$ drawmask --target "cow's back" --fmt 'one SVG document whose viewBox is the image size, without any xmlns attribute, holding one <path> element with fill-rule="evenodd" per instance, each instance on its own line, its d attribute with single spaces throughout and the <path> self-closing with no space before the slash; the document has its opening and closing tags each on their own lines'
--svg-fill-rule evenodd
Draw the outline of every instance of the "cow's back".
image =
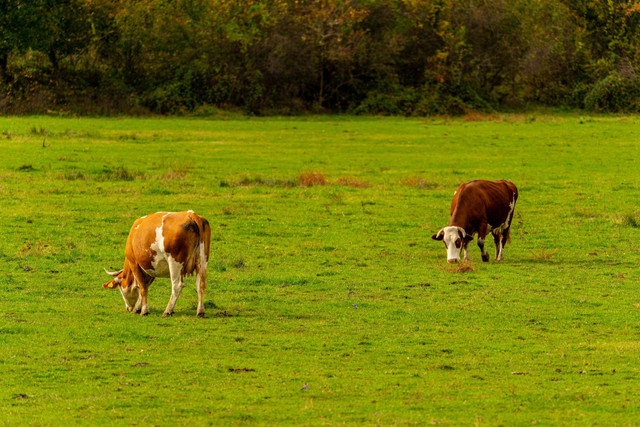
<svg viewBox="0 0 640 427">
<path fill-rule="evenodd" d="M 207 220 L 191 211 L 186 212 L 159 212 L 148 215 L 135 221 L 131 229 L 127 243 L 126 255 L 130 262 L 134 262 L 142 267 L 146 271 L 152 271 L 159 262 L 164 262 L 166 258 L 170 256 L 176 261 L 183 265 L 183 274 L 193 274 L 199 259 L 199 255 L 203 250 L 207 262 L 209 256 L 210 228 Z"/>
<path fill-rule="evenodd" d="M 156 229 L 162 225 L 162 217 L 167 212 L 157 212 L 137 219 L 132 226 L 126 244 L 126 257 L 131 262 L 137 261 L 149 253 L 149 249 L 157 240 L 157 233 Z"/>
<path fill-rule="evenodd" d="M 484 219 L 491 227 L 498 227 L 504 223 L 513 207 L 517 198 L 517 189 L 515 185 L 508 181 L 496 181 L 476 180 L 460 185 L 457 189 L 452 202 L 452 222 L 454 222 L 456 216 L 465 218 L 465 222 L 471 224 L 475 229 Z"/>
<path fill-rule="evenodd" d="M 469 182 L 465 188 L 468 191 L 473 191 L 482 199 L 488 224 L 493 227 L 497 227 L 505 223 L 517 200 L 517 189 L 513 183 L 506 181 L 479 181 Z"/>
</svg>

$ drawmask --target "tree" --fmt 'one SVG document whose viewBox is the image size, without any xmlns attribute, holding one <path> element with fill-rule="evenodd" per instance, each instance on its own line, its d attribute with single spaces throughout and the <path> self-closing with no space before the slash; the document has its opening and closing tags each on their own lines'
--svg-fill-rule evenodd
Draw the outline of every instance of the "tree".
<svg viewBox="0 0 640 427">
<path fill-rule="evenodd" d="M 39 13 L 37 1 L 9 0 L 0 0 L 0 72 L 2 80 L 6 83 L 9 83 L 10 77 L 7 72 L 8 60 L 10 54 L 15 51 L 22 52 L 30 46 L 34 39 L 34 35 L 33 30 L 35 25 L 35 20 Z"/>
</svg>

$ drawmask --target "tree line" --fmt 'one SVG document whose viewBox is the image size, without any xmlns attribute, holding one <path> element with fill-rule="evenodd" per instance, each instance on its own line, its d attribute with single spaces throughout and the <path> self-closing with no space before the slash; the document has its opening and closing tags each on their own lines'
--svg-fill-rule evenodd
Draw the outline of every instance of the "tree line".
<svg viewBox="0 0 640 427">
<path fill-rule="evenodd" d="M 305 112 L 337 112 L 404 115 L 459 114 L 473 110 L 520 109 L 532 105 L 579 108 L 595 111 L 640 111 L 640 79 L 635 71 L 640 65 L 640 0 L 147 0 L 0 0 L 0 113 L 63 111 L 92 114 L 205 112 L 218 108 L 238 108 L 252 114 L 293 114 Z"/>
</svg>

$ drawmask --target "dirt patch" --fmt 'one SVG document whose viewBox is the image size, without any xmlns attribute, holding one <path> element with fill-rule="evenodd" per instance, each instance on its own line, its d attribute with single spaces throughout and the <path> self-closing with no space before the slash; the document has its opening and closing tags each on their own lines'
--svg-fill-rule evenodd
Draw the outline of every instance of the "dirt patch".
<svg viewBox="0 0 640 427">
<path fill-rule="evenodd" d="M 443 269 L 451 273 L 463 273 L 476 272 L 476 270 L 471 262 L 464 262 L 460 264 L 453 264 L 455 265 L 450 264 L 446 265 L 443 266 Z"/>
</svg>

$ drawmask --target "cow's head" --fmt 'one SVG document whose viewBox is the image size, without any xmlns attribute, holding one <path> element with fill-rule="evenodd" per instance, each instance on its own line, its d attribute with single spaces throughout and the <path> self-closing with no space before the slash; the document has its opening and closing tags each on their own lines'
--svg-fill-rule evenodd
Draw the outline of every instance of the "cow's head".
<svg viewBox="0 0 640 427">
<path fill-rule="evenodd" d="M 455 263 L 459 262 L 462 249 L 464 245 L 473 239 L 473 237 L 465 232 L 464 228 L 456 226 L 447 226 L 431 237 L 435 240 L 443 241 L 447 250 L 447 258 L 449 263 Z"/>
<path fill-rule="evenodd" d="M 125 272 L 122 270 L 115 272 L 110 272 L 105 269 L 106 273 L 115 278 L 103 284 L 103 287 L 111 289 L 119 288 L 124 299 L 127 310 L 132 312 L 140 308 L 138 303 L 140 298 L 139 287 L 133 278 L 132 272 Z"/>
</svg>

